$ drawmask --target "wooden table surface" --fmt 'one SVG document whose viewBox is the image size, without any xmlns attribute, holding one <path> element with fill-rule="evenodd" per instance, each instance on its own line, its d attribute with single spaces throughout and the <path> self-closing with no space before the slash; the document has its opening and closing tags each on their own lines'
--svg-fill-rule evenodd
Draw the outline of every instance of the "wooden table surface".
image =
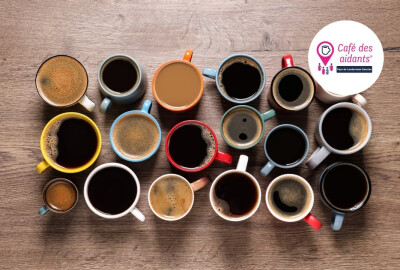
<svg viewBox="0 0 400 270">
<path fill-rule="evenodd" d="M 399 139 L 400 125 L 399 121 L 400 5 L 398 1 L 294 1 L 95 1 L 0 1 L 0 91 L 2 98 L 0 109 L 0 269 L 75 269 L 92 268 L 115 269 L 139 268 L 154 269 L 283 269 L 287 268 L 308 269 L 399 269 L 400 261 Z M 262 177 L 259 172 L 266 160 L 261 143 L 249 151 L 234 151 L 222 139 L 218 128 L 222 114 L 233 105 L 220 96 L 212 80 L 206 78 L 204 96 L 196 108 L 184 114 L 169 113 L 153 102 L 152 114 L 160 121 L 163 132 L 162 144 L 157 154 L 146 162 L 136 164 L 124 162 L 115 155 L 110 146 L 108 135 L 112 121 L 125 110 L 141 108 L 144 98 L 128 106 L 114 106 L 109 114 L 103 116 L 98 110 L 101 99 L 97 78 L 97 69 L 104 58 L 115 53 L 126 53 L 138 60 L 145 71 L 149 82 L 158 66 L 169 60 L 182 58 L 186 48 L 194 49 L 192 62 L 200 68 L 217 66 L 225 57 L 235 53 L 246 53 L 255 56 L 264 66 L 267 77 L 266 90 L 273 76 L 279 70 L 282 55 L 291 53 L 296 64 L 308 69 L 307 57 L 309 44 L 318 30 L 329 23 L 344 19 L 351 19 L 366 24 L 378 35 L 384 48 L 385 62 L 380 79 L 364 94 L 368 101 L 366 108 L 372 119 L 373 131 L 369 144 L 360 152 L 349 157 L 331 156 L 313 171 L 302 165 L 296 169 L 284 171 L 277 169 L 267 177 Z M 155 217 L 148 206 L 147 193 L 150 185 L 158 176 L 173 171 L 164 152 L 165 135 L 172 126 L 185 119 L 198 119 L 207 123 L 216 131 L 221 150 L 232 153 L 236 162 L 240 154 L 247 154 L 250 158 L 248 169 L 258 180 L 264 193 L 272 178 L 284 173 L 297 173 L 309 181 L 315 192 L 319 175 L 326 166 L 334 161 L 347 160 L 363 166 L 372 179 L 372 194 L 365 208 L 346 217 L 342 230 L 336 233 L 330 229 L 330 211 L 321 201 L 317 193 L 312 213 L 324 223 L 323 229 L 315 233 L 305 222 L 284 223 L 272 217 L 265 204 L 264 195 L 259 209 L 251 219 L 240 223 L 228 223 L 214 213 L 209 202 L 209 187 L 196 193 L 194 206 L 190 214 L 179 222 L 165 222 Z M 39 144 L 40 134 L 45 124 L 54 116 L 65 111 L 80 111 L 95 120 L 101 130 L 103 141 L 101 154 L 95 165 L 81 173 L 70 175 L 50 170 L 40 175 L 35 172 L 35 165 L 42 160 Z M 87 207 L 82 194 L 85 179 L 94 166 L 114 161 L 126 164 L 139 176 L 142 190 L 138 206 L 147 218 L 143 224 L 130 215 L 116 220 L 104 220 L 92 213 Z M 88 113 L 78 105 L 65 109 L 56 109 L 46 104 L 36 92 L 34 80 L 38 66 L 47 58 L 57 54 L 68 54 L 80 60 L 87 69 L 89 77 L 88 96 L 98 105 L 94 113 Z M 77 208 L 66 214 L 51 214 L 41 217 L 36 213 L 43 203 L 41 195 L 44 185 L 54 177 L 67 177 L 77 184 L 80 192 Z M 310 154 L 317 147 L 313 134 L 317 118 L 328 106 L 316 100 L 307 111 L 288 117 L 280 116 L 266 123 L 266 131 L 281 123 L 293 123 L 304 129 L 310 140 Z M 192 181 L 207 172 L 213 178 L 233 166 L 215 163 L 203 173 L 182 174 Z M 251 105 L 262 111 L 270 110 L 265 92 Z M 154 101 L 149 84 L 144 97 Z"/>
</svg>

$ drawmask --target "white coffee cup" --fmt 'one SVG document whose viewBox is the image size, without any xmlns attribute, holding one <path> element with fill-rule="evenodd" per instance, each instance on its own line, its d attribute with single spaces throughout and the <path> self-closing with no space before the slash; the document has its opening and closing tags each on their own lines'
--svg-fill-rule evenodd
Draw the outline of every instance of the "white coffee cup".
<svg viewBox="0 0 400 270">
<path fill-rule="evenodd" d="M 317 99 L 327 104 L 332 104 L 340 102 L 345 102 L 350 101 L 362 107 L 363 107 L 367 104 L 367 100 L 360 94 L 351 95 L 345 96 L 335 94 L 324 89 L 315 81 L 316 87 L 316 91 L 315 95 Z"/>
</svg>

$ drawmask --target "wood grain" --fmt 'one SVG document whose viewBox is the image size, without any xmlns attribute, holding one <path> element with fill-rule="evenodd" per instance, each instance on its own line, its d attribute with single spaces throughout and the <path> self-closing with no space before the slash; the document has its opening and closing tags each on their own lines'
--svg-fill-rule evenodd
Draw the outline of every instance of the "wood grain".
<svg viewBox="0 0 400 270">
<path fill-rule="evenodd" d="M 400 132 L 399 112 L 400 20 L 400 5 L 398 1 L 272 1 L 155 1 L 4 1 L 0 2 L 0 89 L 3 103 L 0 107 L 0 203 L 0 269 L 170 269 L 286 269 L 396 269 L 400 263 L 400 201 L 398 197 Z M 267 77 L 266 90 L 273 76 L 280 68 L 282 54 L 292 53 L 296 64 L 308 69 L 307 56 L 309 44 L 319 29 L 331 22 L 343 19 L 351 19 L 368 25 L 379 37 L 385 49 L 385 62 L 380 79 L 364 94 L 368 101 L 366 108 L 372 118 L 373 132 L 370 143 L 360 152 L 350 157 L 331 156 L 313 172 L 303 165 L 296 169 L 285 171 L 277 169 L 268 177 L 262 177 L 259 172 L 266 161 L 261 144 L 251 150 L 240 152 L 229 148 L 218 133 L 221 115 L 232 106 L 220 97 L 213 81 L 205 78 L 205 93 L 199 105 L 187 114 L 172 114 L 154 104 L 152 112 L 161 124 L 163 132 L 162 146 L 155 157 L 141 164 L 129 164 L 117 158 L 110 146 L 108 135 L 111 123 L 123 111 L 140 108 L 144 99 L 128 106 L 114 106 L 109 114 L 87 113 L 79 105 L 66 109 L 55 109 L 44 103 L 36 92 L 34 82 L 37 67 L 48 57 L 57 54 L 66 54 L 79 58 L 89 73 L 88 96 L 99 105 L 101 100 L 96 75 L 99 64 L 107 56 L 116 53 L 128 53 L 140 62 L 149 82 L 157 67 L 166 61 L 183 57 L 185 49 L 194 49 L 192 62 L 200 68 L 215 67 L 228 55 L 239 52 L 253 55 L 263 64 Z M 325 224 L 321 231 L 315 232 L 303 222 L 289 224 L 278 221 L 269 214 L 264 201 L 257 212 L 250 220 L 240 223 L 228 223 L 217 216 L 210 207 L 207 188 L 196 193 L 194 206 L 190 214 L 179 222 L 167 223 L 153 216 L 147 202 L 148 187 L 158 176 L 175 170 L 170 167 L 163 149 L 165 135 L 173 125 L 184 119 L 199 119 L 209 124 L 216 131 L 222 150 L 232 153 L 236 161 L 242 152 L 250 157 L 249 171 L 258 179 L 264 193 L 269 182 L 276 176 L 286 172 L 297 173 L 309 180 L 315 191 L 318 177 L 327 165 L 338 160 L 349 160 L 365 167 L 372 180 L 372 196 L 364 209 L 347 216 L 342 231 L 334 232 L 329 228 L 330 214 L 317 195 L 312 213 Z M 129 216 L 116 220 L 104 220 L 89 211 L 81 194 L 76 208 L 68 214 L 51 214 L 40 218 L 36 212 L 42 205 L 41 190 L 50 179 L 63 176 L 75 181 L 81 193 L 86 176 L 95 166 L 79 174 L 67 175 L 51 170 L 41 175 L 36 174 L 35 165 L 42 159 L 39 146 L 39 138 L 46 121 L 64 111 L 79 111 L 93 118 L 100 128 L 103 138 L 103 148 L 97 164 L 114 161 L 126 164 L 135 171 L 141 182 L 142 192 L 138 206 L 147 218 L 143 224 Z M 311 151 L 317 147 L 312 134 L 318 117 L 327 106 L 315 100 L 308 110 L 291 117 L 278 117 L 267 123 L 266 131 L 280 123 L 294 123 L 307 131 L 311 144 Z M 215 163 L 206 172 L 213 178 L 231 166 Z M 261 111 L 270 110 L 264 92 L 259 99 L 251 104 Z M 182 174 L 192 181 L 203 174 Z M 145 97 L 154 100 L 149 83 Z"/>
</svg>

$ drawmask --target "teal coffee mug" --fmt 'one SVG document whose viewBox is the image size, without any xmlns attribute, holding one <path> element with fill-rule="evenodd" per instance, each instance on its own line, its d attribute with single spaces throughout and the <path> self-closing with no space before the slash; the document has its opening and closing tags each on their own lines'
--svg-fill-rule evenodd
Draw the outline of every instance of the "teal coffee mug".
<svg viewBox="0 0 400 270">
<path fill-rule="evenodd" d="M 293 168 L 301 164 L 307 156 L 309 149 L 309 141 L 304 131 L 300 128 L 294 125 L 288 124 L 283 124 L 274 128 L 267 134 L 264 145 L 265 154 L 269 162 L 262 168 L 261 173 L 264 176 L 268 175 L 274 167 L 277 167 L 285 169 Z"/>
<path fill-rule="evenodd" d="M 112 103 L 121 104 L 128 104 L 134 102 L 144 95 L 145 91 L 145 76 L 137 61 L 128 55 L 120 54 L 112 55 L 106 58 L 101 64 L 98 71 L 98 80 L 101 92 L 105 97 L 102 102 L 100 108 L 101 112 L 106 113 L 111 107 Z"/>
<path fill-rule="evenodd" d="M 152 104 L 150 100 L 146 100 L 143 105 L 141 110 L 135 110 L 126 112 L 117 117 L 111 126 L 110 135 L 111 146 L 116 154 L 123 159 L 132 162 L 140 162 L 148 159 L 156 153 L 161 143 L 161 129 L 157 121 L 150 113 Z"/>
<path fill-rule="evenodd" d="M 265 122 L 275 116 L 275 110 L 270 110 L 264 113 L 261 113 L 253 107 L 245 105 L 238 105 L 230 109 L 223 115 L 220 126 L 221 135 L 227 144 L 236 149 L 248 149 L 256 145 L 261 140 L 265 130 Z"/>
<path fill-rule="evenodd" d="M 208 68 L 202 70 L 203 75 L 216 81 L 216 85 L 221 95 L 228 101 L 238 104 L 248 103 L 256 99 L 262 92 L 264 88 L 266 79 L 265 73 L 262 66 L 259 61 L 250 55 L 240 54 L 237 54 L 230 56 L 223 61 L 216 70 Z"/>
</svg>

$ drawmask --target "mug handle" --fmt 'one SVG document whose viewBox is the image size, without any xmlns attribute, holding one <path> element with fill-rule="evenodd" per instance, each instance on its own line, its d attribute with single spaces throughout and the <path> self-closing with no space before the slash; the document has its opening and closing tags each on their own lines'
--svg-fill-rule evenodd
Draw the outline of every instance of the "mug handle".
<svg viewBox="0 0 400 270">
<path fill-rule="evenodd" d="M 84 107 L 90 112 L 92 112 L 93 111 L 95 107 L 95 103 L 90 100 L 85 94 L 79 101 L 80 104 Z"/>
<path fill-rule="evenodd" d="M 145 222 L 145 216 L 136 208 L 134 208 L 131 212 L 136 218 L 143 222 L 144 220 Z"/>
<path fill-rule="evenodd" d="M 322 223 L 317 219 L 310 213 L 305 217 L 302 219 L 307 222 L 311 227 L 318 231 L 322 227 Z"/>
<path fill-rule="evenodd" d="M 193 51 L 189 49 L 187 50 L 186 50 L 184 55 L 183 60 L 190 62 L 191 62 L 192 57 L 193 53 Z"/>
<path fill-rule="evenodd" d="M 112 100 L 107 97 L 105 98 L 104 98 L 100 106 L 100 112 L 105 113 L 107 113 L 110 108 L 112 104 Z"/>
<path fill-rule="evenodd" d="M 151 109 L 152 105 L 152 102 L 149 100 L 145 100 L 141 109 L 141 111 L 145 113 L 150 114 Z"/>
<path fill-rule="evenodd" d="M 294 66 L 293 59 L 293 57 L 292 56 L 288 54 L 289 55 L 284 55 L 282 58 L 282 69 L 285 68 Z"/>
<path fill-rule="evenodd" d="M 46 213 L 50 211 L 50 209 L 46 206 L 44 206 L 40 208 L 38 212 L 38 214 L 42 216 L 46 214 Z"/>
<path fill-rule="evenodd" d="M 47 161 L 43 160 L 43 161 L 39 163 L 36 167 L 36 169 L 37 173 L 41 174 L 42 173 L 49 167 L 50 167 L 49 163 Z"/>
<path fill-rule="evenodd" d="M 276 165 L 272 164 L 269 160 L 268 163 L 261 169 L 261 173 L 263 176 L 267 176 L 272 170 L 275 166 Z"/>
<path fill-rule="evenodd" d="M 248 156 L 244 155 L 240 155 L 238 163 L 236 169 L 237 170 L 245 172 L 247 167 L 248 161 Z"/>
<path fill-rule="evenodd" d="M 274 109 L 272 109 L 266 112 L 261 114 L 262 121 L 264 121 L 264 122 L 270 119 L 276 115 L 276 113 Z"/>
<path fill-rule="evenodd" d="M 215 81 L 216 77 L 216 72 L 217 74 L 216 70 L 208 68 L 204 68 L 202 71 L 202 75 L 211 79 L 214 79 Z"/>
<path fill-rule="evenodd" d="M 218 150 L 217 153 L 216 157 L 215 158 L 216 160 L 221 162 L 223 163 L 230 164 L 228 165 L 232 164 L 233 158 L 230 154 L 222 152 Z"/>
<path fill-rule="evenodd" d="M 363 107 L 367 104 L 367 100 L 361 95 L 360 94 L 356 94 L 351 97 L 352 102 L 361 107 Z"/>
<path fill-rule="evenodd" d="M 330 153 L 330 151 L 324 146 L 320 147 L 318 147 L 310 157 L 306 163 L 307 166 L 311 169 L 313 169 L 317 167 Z"/>
<path fill-rule="evenodd" d="M 331 218 L 331 228 L 336 231 L 341 229 L 344 219 L 345 214 L 344 213 L 340 213 L 335 211 L 332 211 Z"/>
<path fill-rule="evenodd" d="M 190 184 L 195 192 L 203 188 L 211 182 L 211 180 L 209 176 L 207 175 L 199 179 L 194 182 L 190 183 Z"/>
</svg>

